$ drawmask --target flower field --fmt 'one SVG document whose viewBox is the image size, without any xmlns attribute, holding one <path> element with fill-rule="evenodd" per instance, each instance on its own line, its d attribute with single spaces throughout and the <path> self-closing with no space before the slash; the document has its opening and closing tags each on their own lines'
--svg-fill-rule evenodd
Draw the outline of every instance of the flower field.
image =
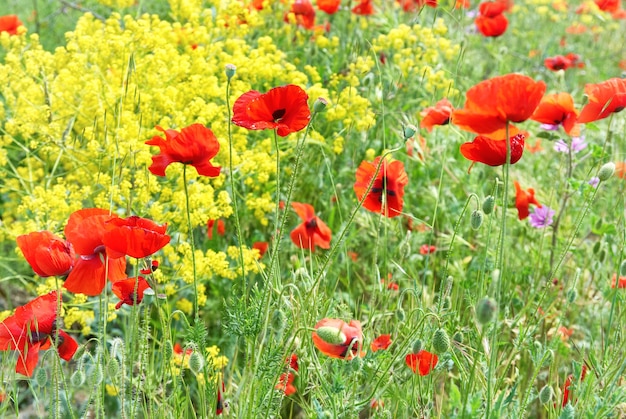
<svg viewBox="0 0 626 419">
<path fill-rule="evenodd" d="M 91 418 L 256 418 L 626 418 L 626 182 L 626 8 L 617 0 L 342 0 L 84 0 L 8 0 L 0 16 L 0 417 Z"/>
</svg>

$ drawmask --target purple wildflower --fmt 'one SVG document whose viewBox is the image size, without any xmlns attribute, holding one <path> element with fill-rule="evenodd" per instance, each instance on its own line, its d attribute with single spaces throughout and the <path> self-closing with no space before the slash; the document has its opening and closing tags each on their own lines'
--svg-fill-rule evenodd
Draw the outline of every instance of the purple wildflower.
<svg viewBox="0 0 626 419">
<path fill-rule="evenodd" d="M 554 146 L 554 150 L 558 152 L 568 153 L 570 150 L 570 146 L 573 153 L 577 153 L 581 151 L 587 147 L 587 144 L 584 137 L 573 137 L 571 141 L 571 145 L 567 143 L 562 139 L 557 141 Z"/>
<path fill-rule="evenodd" d="M 540 127 L 545 130 L 551 131 L 555 131 L 559 129 L 560 125 L 561 124 L 541 124 Z"/>
<path fill-rule="evenodd" d="M 600 180 L 598 177 L 592 177 L 588 182 L 588 184 L 595 188 L 599 184 Z"/>
<path fill-rule="evenodd" d="M 541 207 L 535 207 L 533 211 L 529 216 L 529 221 L 531 226 L 535 228 L 544 228 L 550 226 L 553 222 L 553 217 L 556 211 L 552 209 L 545 205 Z"/>
</svg>

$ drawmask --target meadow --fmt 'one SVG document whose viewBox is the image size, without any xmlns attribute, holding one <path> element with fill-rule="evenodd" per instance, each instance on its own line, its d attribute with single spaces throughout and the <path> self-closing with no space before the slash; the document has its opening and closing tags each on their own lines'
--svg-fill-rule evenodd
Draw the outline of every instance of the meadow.
<svg viewBox="0 0 626 419">
<path fill-rule="evenodd" d="M 626 23 L 621 1 L 509 0 L 283 0 L 5 0 L 0 17 L 0 417 L 91 418 L 529 418 L 626 418 L 626 123 Z"/>
</svg>

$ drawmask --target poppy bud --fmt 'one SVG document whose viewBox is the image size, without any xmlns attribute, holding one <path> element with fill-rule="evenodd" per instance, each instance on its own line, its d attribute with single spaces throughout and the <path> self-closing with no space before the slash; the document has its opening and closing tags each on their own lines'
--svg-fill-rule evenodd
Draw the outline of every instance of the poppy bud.
<svg viewBox="0 0 626 419">
<path fill-rule="evenodd" d="M 602 182 L 607 180 L 614 174 L 616 166 L 613 162 L 608 162 L 601 167 L 597 175 L 600 181 Z"/>
<path fill-rule="evenodd" d="M 48 380 L 48 378 L 47 371 L 43 368 L 38 368 L 35 377 L 35 382 L 39 387 L 43 387 L 47 384 Z"/>
<path fill-rule="evenodd" d="M 553 396 L 553 390 L 551 386 L 547 385 L 546 385 L 540 390 L 539 395 L 539 399 L 542 404 L 546 404 L 550 402 Z"/>
<path fill-rule="evenodd" d="M 103 382 L 104 377 L 103 370 L 101 365 L 96 365 L 93 370 L 93 376 L 94 382 L 97 386 L 98 385 Z"/>
<path fill-rule="evenodd" d="M 229 81 L 235 74 L 236 72 L 236 66 L 232 64 L 226 64 L 225 69 L 225 73 Z"/>
<path fill-rule="evenodd" d="M 351 365 L 353 372 L 358 373 L 362 368 L 364 363 L 362 358 L 358 357 L 357 357 L 352 360 Z M 355 345 L 357 344 L 356 342 Z"/>
<path fill-rule="evenodd" d="M 275 332 L 276 331 L 282 331 L 284 328 L 286 323 L 286 319 L 285 315 L 282 310 L 278 309 L 273 312 L 272 319 L 272 326 Z"/>
<path fill-rule="evenodd" d="M 447 310 L 451 308 L 451 300 L 450 296 L 445 296 L 443 302 L 442 308 L 445 310 Z"/>
<path fill-rule="evenodd" d="M 478 322 L 483 325 L 487 324 L 493 320 L 495 314 L 497 309 L 496 301 L 488 297 L 485 297 L 478 302 L 476 306 L 476 317 Z"/>
<path fill-rule="evenodd" d="M 482 224 L 483 220 L 483 215 L 482 211 L 478 210 L 474 210 L 471 215 L 471 226 L 474 230 L 478 230 Z"/>
<path fill-rule="evenodd" d="M 403 125 L 403 133 L 404 139 L 408 139 L 414 136 L 414 135 L 417 131 L 417 129 L 413 124 Z"/>
<path fill-rule="evenodd" d="M 462 344 L 463 342 L 464 336 L 462 331 L 457 331 L 453 336 L 453 341 L 458 344 Z"/>
<path fill-rule="evenodd" d="M 574 419 L 575 417 L 575 410 L 571 403 L 568 402 L 564 408 L 563 409 L 560 416 L 559 415 L 559 419 Z"/>
<path fill-rule="evenodd" d="M 119 361 L 115 358 L 111 358 L 109 361 L 108 366 L 109 377 L 116 377 L 119 372 L 119 366 L 120 368 Z"/>
<path fill-rule="evenodd" d="M 198 375 L 201 372 L 204 365 L 204 359 L 200 352 L 196 350 L 195 350 L 190 354 L 189 359 L 189 368 L 194 375 Z"/>
<path fill-rule="evenodd" d="M 483 202 L 482 207 L 484 214 L 488 215 L 492 213 L 495 206 L 495 197 L 491 195 L 488 195 Z"/>
<path fill-rule="evenodd" d="M 173 347 L 172 343 L 168 339 L 163 346 L 163 357 L 166 362 L 167 362 L 172 358 L 173 352 Z"/>
<path fill-rule="evenodd" d="M 123 355 L 122 353 L 124 344 L 122 339 L 118 338 L 114 338 L 111 343 L 110 354 L 112 358 L 116 358 Z"/>
<path fill-rule="evenodd" d="M 415 340 L 412 346 L 412 353 L 416 354 L 420 352 L 423 348 L 423 341 L 420 339 L 416 339 L 418 340 Z"/>
<path fill-rule="evenodd" d="M 398 308 L 395 313 L 397 319 L 401 322 L 402 322 L 405 320 L 406 316 L 404 311 L 402 308 Z"/>
<path fill-rule="evenodd" d="M 321 97 L 320 97 L 314 102 L 313 106 L 313 110 L 316 114 L 317 113 L 324 111 L 328 104 L 327 100 Z"/>
<path fill-rule="evenodd" d="M 81 370 L 77 370 L 71 375 L 70 379 L 71 385 L 74 387 L 78 387 L 82 385 L 84 383 L 85 379 L 85 375 L 83 371 Z"/>
<path fill-rule="evenodd" d="M 620 276 L 626 276 L 626 260 L 622 261 L 622 262 L 620 266 Z"/>
<path fill-rule="evenodd" d="M 567 291 L 566 296 L 567 300 L 570 304 L 574 302 L 575 301 L 577 297 L 577 293 L 576 289 L 572 288 Z"/>
<path fill-rule="evenodd" d="M 448 334 L 443 328 L 438 328 L 435 332 L 433 336 L 433 350 L 437 353 L 441 354 L 446 352 L 449 348 L 450 344 L 450 340 Z"/>
<path fill-rule="evenodd" d="M 347 340 L 346 336 L 342 333 L 340 329 L 330 326 L 322 326 L 316 329 L 317 335 L 325 342 L 332 345 L 337 345 L 342 344 Z"/>
</svg>

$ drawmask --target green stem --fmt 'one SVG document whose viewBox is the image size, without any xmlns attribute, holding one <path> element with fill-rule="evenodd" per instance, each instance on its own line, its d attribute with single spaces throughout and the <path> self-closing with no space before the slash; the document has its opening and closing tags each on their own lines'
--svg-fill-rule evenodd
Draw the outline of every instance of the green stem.
<svg viewBox="0 0 626 419">
<path fill-rule="evenodd" d="M 187 217 L 189 234 L 189 238 L 191 246 L 192 266 L 193 277 L 194 297 L 194 305 L 195 317 L 196 323 L 199 319 L 198 295 L 197 286 L 197 276 L 195 254 L 195 246 L 193 232 L 193 227 L 190 214 L 189 194 L 187 182 L 187 178 L 186 173 L 187 165 L 183 165 L 183 180 L 185 196 L 186 206 L 186 213 Z"/>
</svg>

